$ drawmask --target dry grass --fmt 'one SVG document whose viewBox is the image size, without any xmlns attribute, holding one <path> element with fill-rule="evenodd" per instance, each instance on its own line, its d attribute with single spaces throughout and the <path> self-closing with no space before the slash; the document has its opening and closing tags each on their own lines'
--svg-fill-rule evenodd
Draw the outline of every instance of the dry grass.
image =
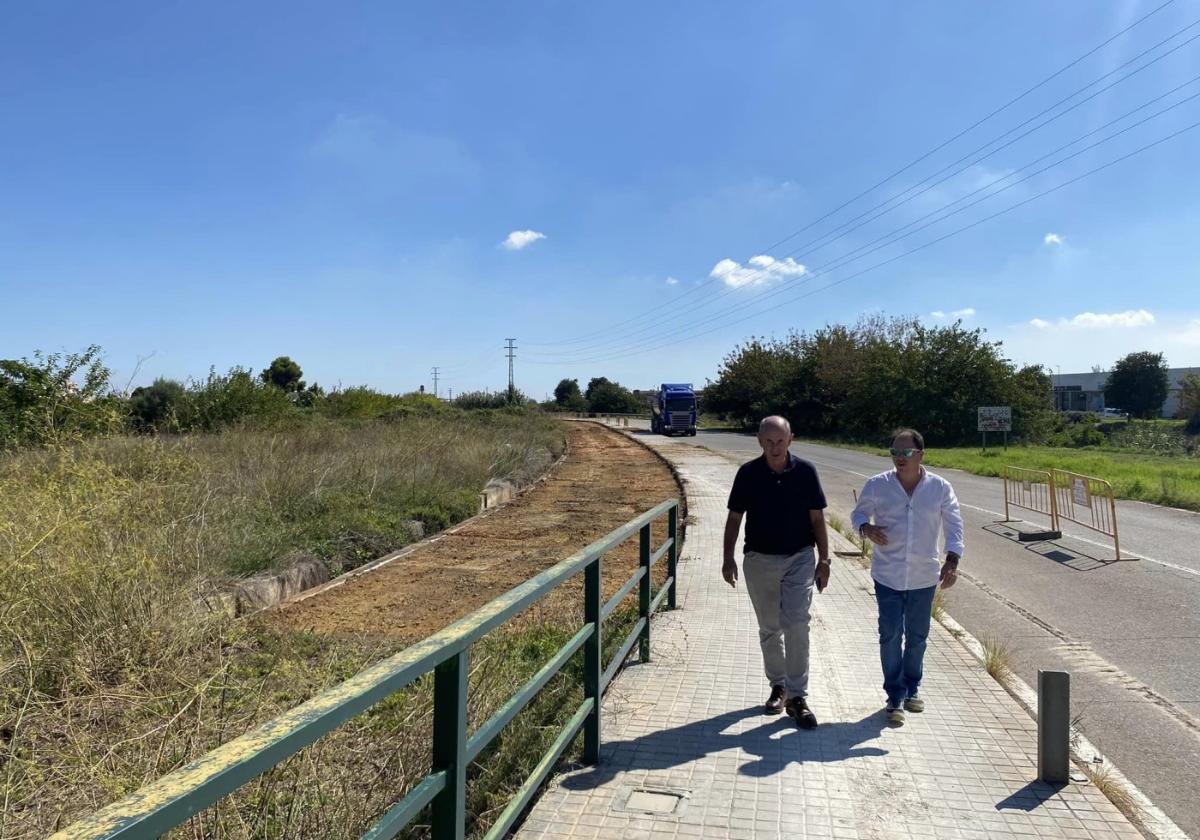
<svg viewBox="0 0 1200 840">
<path fill-rule="evenodd" d="M 1012 675 L 1012 655 L 1008 645 L 996 639 L 988 637 L 980 640 L 984 653 L 984 666 L 986 671 L 995 679 L 1003 684 L 1007 684 Z"/>
<path fill-rule="evenodd" d="M 869 540 L 864 540 L 848 525 L 835 514 L 828 514 L 827 519 L 829 526 L 844 536 L 860 549 L 860 553 L 849 559 L 855 559 L 865 568 L 870 568 L 873 547 Z"/>
<path fill-rule="evenodd" d="M 932 616 L 935 621 L 940 623 L 944 620 L 948 597 L 945 591 L 939 587 L 935 592 L 932 607 Z"/>
<path fill-rule="evenodd" d="M 1139 820 L 1141 816 L 1141 811 L 1131 792 L 1124 782 L 1118 778 L 1109 764 L 1098 764 L 1090 762 L 1082 762 L 1084 772 L 1095 787 L 1109 799 L 1121 812 L 1135 821 Z"/>
<path fill-rule="evenodd" d="M 0 610 L 0 839 L 42 837 L 352 675 L 393 649 L 364 641 L 279 633 L 195 608 L 196 591 L 208 580 L 261 567 L 296 548 L 314 552 L 333 564 L 349 564 L 410 539 L 404 521 L 419 517 L 435 527 L 473 513 L 482 483 L 522 468 L 530 451 L 562 446 L 562 433 L 550 420 L 499 415 L 350 425 L 318 421 L 284 432 L 231 431 L 214 436 L 96 441 L 61 450 L 25 453 L 0 460 L 0 571 L 7 589 Z M 429 685 L 421 682 L 365 713 L 191 822 L 179 837 L 340 837 L 389 805 L 428 769 Z M 539 658 L 566 629 L 549 626 L 497 631 L 481 644 L 473 675 L 472 719 L 478 724 L 545 660 Z M 486 761 L 512 768 L 527 760 L 577 682 L 565 680 L 548 689 Z M 479 765 L 471 796 L 480 813 L 486 813 L 495 779 L 508 774 Z"/>
</svg>

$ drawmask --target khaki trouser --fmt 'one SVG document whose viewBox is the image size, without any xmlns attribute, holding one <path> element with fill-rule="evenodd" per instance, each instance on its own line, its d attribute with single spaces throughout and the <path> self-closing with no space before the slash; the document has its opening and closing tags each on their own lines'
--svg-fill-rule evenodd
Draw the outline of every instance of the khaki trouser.
<svg viewBox="0 0 1200 840">
<path fill-rule="evenodd" d="M 744 554 L 743 575 L 756 614 L 766 677 L 771 686 L 783 686 L 790 696 L 807 696 L 809 670 L 809 624 L 814 585 L 815 550 L 811 546 L 794 555 L 775 555 L 750 551 Z"/>
</svg>

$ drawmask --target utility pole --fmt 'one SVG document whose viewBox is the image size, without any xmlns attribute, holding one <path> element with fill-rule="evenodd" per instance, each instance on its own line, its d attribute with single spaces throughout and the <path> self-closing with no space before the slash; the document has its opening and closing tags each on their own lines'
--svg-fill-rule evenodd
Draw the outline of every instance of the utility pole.
<svg viewBox="0 0 1200 840">
<path fill-rule="evenodd" d="M 448 399 L 452 402 L 453 400 L 453 388 L 449 388 L 449 395 Z"/>
<path fill-rule="evenodd" d="M 432 374 L 434 383 L 434 396 L 437 397 L 438 396 L 439 366 L 434 366 L 432 370 Z"/>
<path fill-rule="evenodd" d="M 506 354 L 508 361 L 508 396 L 511 401 L 515 392 L 514 381 L 514 369 L 513 364 L 515 357 L 515 338 L 506 338 Z"/>
</svg>

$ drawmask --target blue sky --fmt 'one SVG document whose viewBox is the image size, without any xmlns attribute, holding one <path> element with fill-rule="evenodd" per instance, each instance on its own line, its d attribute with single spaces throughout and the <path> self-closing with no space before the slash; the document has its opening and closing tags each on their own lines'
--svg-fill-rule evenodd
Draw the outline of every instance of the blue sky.
<svg viewBox="0 0 1200 840">
<path fill-rule="evenodd" d="M 1015 359 L 1078 372 L 1142 349 L 1163 351 L 1173 366 L 1200 365 L 1200 129 L 1191 130 L 1041 198 L 1040 193 L 1200 121 L 1199 97 L 987 199 L 989 193 L 1200 91 L 1199 79 L 1109 127 L 1110 122 L 1200 75 L 1200 23 L 1200 0 L 1176 0 L 1023 99 L 828 219 L 776 245 L 1079 57 L 1163 3 L 1018 0 L 1006 3 L 409 3 L 8 3 L 0 27 L 0 358 L 101 345 L 119 386 L 266 363 L 281 353 L 299 360 L 309 381 L 402 391 L 432 385 L 431 369 L 440 366 L 442 393 L 506 385 L 505 338 L 517 339 L 516 383 L 540 399 L 563 377 L 608 376 L 632 387 L 715 377 L 721 358 L 749 335 L 778 335 L 880 312 L 983 327 Z M 979 198 L 975 206 L 864 256 L 864 246 L 920 219 L 932 221 Z M 902 253 L 1026 199 L 1030 203 L 907 256 Z M 992 149 L 1110 84 L 1109 89 L 988 157 Z M 897 195 L 891 211 L 854 230 L 838 226 Z M 902 204 L 906 189 L 944 169 L 952 177 Z M 1116 72 L 1014 133 L 1005 133 L 1112 71 Z M 1025 171 L 1021 167 L 1093 131 L 1098 132 Z M 1173 34 L 1175 38 L 1123 69 L 1116 68 Z"/>
</svg>

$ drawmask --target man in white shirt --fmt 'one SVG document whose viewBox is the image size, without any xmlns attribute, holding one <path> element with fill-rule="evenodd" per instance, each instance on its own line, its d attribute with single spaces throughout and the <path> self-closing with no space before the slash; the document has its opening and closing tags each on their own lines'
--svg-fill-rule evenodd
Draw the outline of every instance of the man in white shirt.
<svg viewBox="0 0 1200 840">
<path fill-rule="evenodd" d="M 956 581 L 958 564 L 963 552 L 963 523 L 956 495 L 948 481 L 922 467 L 924 440 L 918 431 L 901 428 L 893 436 L 890 452 L 896 469 L 868 478 L 852 516 L 852 525 L 860 535 L 874 544 L 871 570 L 879 609 L 880 651 L 889 724 L 903 725 L 905 711 L 922 712 L 925 706 L 919 692 L 935 589 L 951 587 Z M 938 531 L 944 532 L 946 558 L 939 566 Z"/>
</svg>

